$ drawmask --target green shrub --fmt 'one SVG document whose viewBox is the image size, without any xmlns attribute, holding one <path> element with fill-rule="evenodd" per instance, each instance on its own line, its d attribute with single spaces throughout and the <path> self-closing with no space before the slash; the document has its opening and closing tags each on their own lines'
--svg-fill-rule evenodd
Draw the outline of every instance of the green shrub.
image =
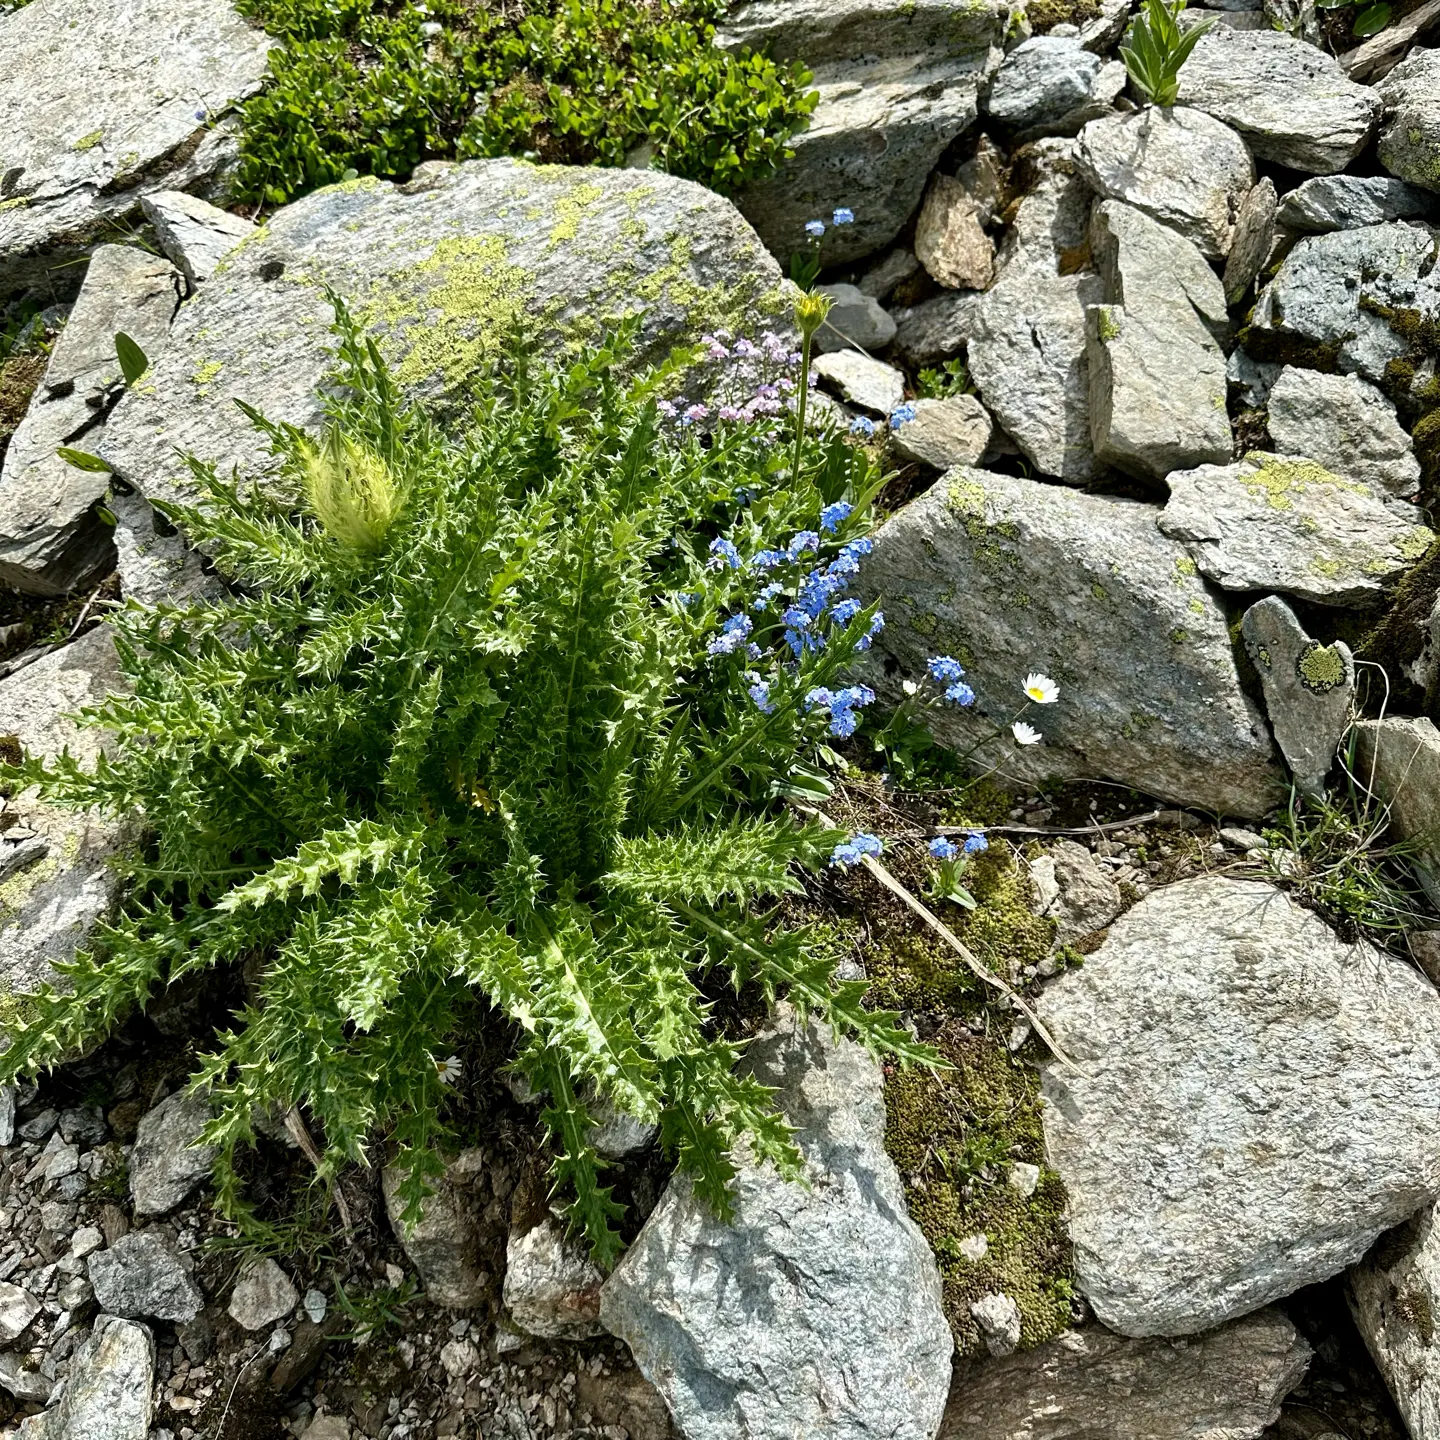
<svg viewBox="0 0 1440 1440">
<path fill-rule="evenodd" d="M 421 160 L 518 154 L 547 162 L 618 165 L 635 145 L 648 141 L 658 167 L 724 192 L 773 168 L 813 107 L 808 71 L 753 55 L 729 55 L 713 45 L 717 0 L 597 0 L 542 0 L 527 7 L 485 9 L 454 0 L 390 10 L 367 0 L 244 0 L 243 9 L 285 43 L 271 56 L 271 84 L 244 107 L 241 163 L 236 185 L 241 198 L 276 205 L 354 172 L 385 177 L 406 176 Z"/>
<path fill-rule="evenodd" d="M 556 1179 L 599 1256 L 614 1258 L 616 1206 L 598 1174 L 587 1103 L 601 1098 L 660 1129 L 665 1144 L 723 1213 L 736 1138 L 792 1175 L 799 1157 L 764 1088 L 732 1073 L 737 1048 L 715 1029 L 697 981 L 776 988 L 882 1051 L 927 1056 L 887 1015 L 863 1009 L 864 982 L 832 983 L 832 963 L 751 905 L 794 888 L 793 865 L 821 862 L 838 837 L 794 824 L 774 799 L 830 734 L 848 733 L 861 693 L 827 691 L 879 625 L 871 610 L 839 597 L 869 542 L 857 532 L 876 479 L 863 449 L 807 439 L 796 479 L 775 403 L 704 438 L 672 399 L 653 400 L 664 372 L 624 385 L 615 376 L 627 336 L 566 373 L 539 372 L 522 361 L 483 388 L 467 433 L 448 442 L 425 414 L 399 405 L 378 354 L 341 315 L 342 384 L 330 432 L 318 442 L 254 416 L 311 512 L 297 515 L 193 465 L 209 503 L 166 510 L 242 589 L 233 597 L 181 607 L 131 605 L 114 620 L 120 655 L 135 690 L 83 713 L 115 737 L 95 767 L 30 759 L 7 775 L 65 805 L 148 817 L 149 850 L 125 858 L 129 905 L 66 970 L 74 993 L 43 993 L 34 1022 L 15 1026 L 0 1078 L 55 1062 L 166 985 L 207 966 L 260 959 L 254 994 L 194 1077 L 213 1094 L 218 1196 L 232 1213 L 245 1213 L 233 1161 L 257 1113 L 303 1104 L 323 1134 L 325 1174 L 365 1157 L 372 1136 L 388 1131 L 408 1176 L 403 1191 L 412 1222 L 439 1167 L 446 1056 L 463 1007 L 477 991 L 515 1024 L 518 1069 L 547 1101 Z"/>
</svg>

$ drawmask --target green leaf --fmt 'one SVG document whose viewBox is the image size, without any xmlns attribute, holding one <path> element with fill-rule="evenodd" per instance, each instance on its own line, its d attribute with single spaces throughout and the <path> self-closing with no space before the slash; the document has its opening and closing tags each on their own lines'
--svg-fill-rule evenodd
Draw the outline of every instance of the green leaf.
<svg viewBox="0 0 1440 1440">
<path fill-rule="evenodd" d="M 97 456 L 71 447 L 59 447 L 55 453 L 65 463 L 83 471 L 110 474 L 110 467 Z"/>
<path fill-rule="evenodd" d="M 126 332 L 117 332 L 114 338 L 115 349 L 126 387 L 132 386 L 140 380 L 149 367 L 149 361 L 143 349 Z"/>
<path fill-rule="evenodd" d="M 1352 28 L 1352 33 L 1358 37 L 1367 37 L 1377 33 L 1390 23 L 1392 13 L 1390 4 L 1382 0 L 1381 3 L 1370 5 L 1357 15 Z"/>
</svg>

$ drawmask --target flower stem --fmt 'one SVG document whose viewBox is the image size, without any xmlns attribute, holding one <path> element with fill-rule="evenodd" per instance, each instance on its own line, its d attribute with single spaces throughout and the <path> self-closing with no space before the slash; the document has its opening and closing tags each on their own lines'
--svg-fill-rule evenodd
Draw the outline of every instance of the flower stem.
<svg viewBox="0 0 1440 1440">
<path fill-rule="evenodd" d="M 799 383 L 797 414 L 791 485 L 795 488 L 798 484 L 807 409 L 811 353 L 813 341 L 813 332 L 807 329 L 802 332 L 802 359 Z"/>
</svg>

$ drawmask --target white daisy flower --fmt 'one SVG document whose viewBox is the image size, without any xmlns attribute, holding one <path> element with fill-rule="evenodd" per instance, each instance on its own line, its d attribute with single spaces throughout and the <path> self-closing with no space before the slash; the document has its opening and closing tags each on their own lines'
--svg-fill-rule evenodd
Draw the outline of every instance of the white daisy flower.
<svg viewBox="0 0 1440 1440">
<path fill-rule="evenodd" d="M 458 1057 L 453 1055 L 441 1061 L 436 1062 L 439 1081 L 447 1085 L 456 1083 L 461 1077 L 463 1069 L 462 1063 Z"/>
<path fill-rule="evenodd" d="M 1040 672 L 1031 672 L 1025 679 L 1023 685 L 1024 692 L 1031 701 L 1038 704 L 1052 704 L 1058 700 L 1059 692 L 1057 682 Z"/>
<path fill-rule="evenodd" d="M 902 684 L 903 693 L 908 697 L 914 696 L 918 691 L 919 687 L 916 681 L 910 680 L 905 680 Z"/>
<path fill-rule="evenodd" d="M 1012 732 L 1017 743 L 1022 746 L 1029 746 L 1042 743 L 1043 737 L 1039 731 L 1022 721 L 1018 720 L 1012 724 Z"/>
</svg>

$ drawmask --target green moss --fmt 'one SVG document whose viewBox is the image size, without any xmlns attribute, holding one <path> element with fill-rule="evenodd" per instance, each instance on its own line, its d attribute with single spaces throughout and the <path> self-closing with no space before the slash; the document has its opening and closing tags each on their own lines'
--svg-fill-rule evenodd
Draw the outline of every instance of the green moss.
<svg viewBox="0 0 1440 1440">
<path fill-rule="evenodd" d="M 938 628 L 938 616 L 933 612 L 926 613 L 914 616 L 910 621 L 911 629 L 922 636 L 928 638 L 933 636 Z"/>
<path fill-rule="evenodd" d="M 1302 651 L 1297 660 L 1297 671 L 1303 685 L 1312 692 L 1323 693 L 1334 689 L 1343 683 L 1345 676 L 1344 659 L 1337 648 L 1312 641 Z"/>
<path fill-rule="evenodd" d="M 1188 632 L 1182 627 L 1177 626 L 1170 631 L 1169 637 L 1172 643 L 1179 645 L 1184 643 L 1188 638 Z"/>
<path fill-rule="evenodd" d="M 1034 34 L 1043 34 L 1060 24 L 1082 25 L 1100 15 L 1098 0 L 1032 0 L 1025 8 Z"/>
<path fill-rule="evenodd" d="M 1123 317 L 1124 312 L 1122 307 L 1107 305 L 1096 307 L 1096 317 L 1097 333 L 1100 340 L 1107 343 L 1119 337 L 1123 331 L 1121 321 L 1116 315 Z"/>
<path fill-rule="evenodd" d="M 1173 564 L 1177 575 L 1177 584 L 1182 584 L 1187 580 L 1195 577 L 1199 571 L 1195 561 L 1188 557 L 1178 557 Z"/>
<path fill-rule="evenodd" d="M 0 213 L 22 208 L 29 204 L 29 197 L 23 196 L 19 196 L 0 202 Z"/>
<path fill-rule="evenodd" d="M 1435 720 L 1440 713 L 1435 694 L 1422 695 L 1408 678 L 1408 670 L 1419 654 L 1428 632 L 1428 618 L 1440 588 L 1440 541 L 1433 544 L 1395 588 L 1388 607 L 1371 630 L 1355 642 L 1356 657 L 1380 666 L 1386 672 L 1392 697 L 1392 708 L 1417 708 Z"/>
<path fill-rule="evenodd" d="M 98 129 L 75 141 L 72 148 L 78 151 L 87 151 L 100 144 L 104 137 L 104 131 Z"/>
<path fill-rule="evenodd" d="M 1250 357 L 1259 362 L 1285 364 L 1330 373 L 1337 372 L 1340 349 L 1340 342 L 1317 342 L 1289 332 L 1246 326 L 1236 336 L 1240 344 Z"/>
</svg>

